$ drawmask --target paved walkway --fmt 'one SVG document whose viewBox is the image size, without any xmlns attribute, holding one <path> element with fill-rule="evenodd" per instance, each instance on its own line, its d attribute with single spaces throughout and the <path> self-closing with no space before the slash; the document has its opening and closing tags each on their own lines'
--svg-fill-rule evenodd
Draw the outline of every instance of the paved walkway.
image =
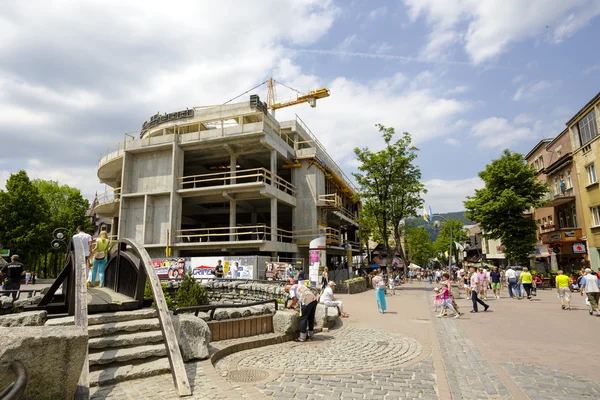
<svg viewBox="0 0 600 400">
<path fill-rule="evenodd" d="M 505 298 L 489 300 L 490 311 L 470 315 L 470 301 L 466 299 L 457 300 L 464 314 L 460 319 L 436 318 L 431 309 L 431 286 L 421 283 L 404 285 L 395 296 L 387 296 L 388 310 L 385 314 L 377 314 L 373 291 L 350 296 L 339 294 L 351 318 L 344 320 L 344 327 L 316 335 L 316 340 L 305 343 L 287 343 L 235 353 L 220 360 L 214 367 L 208 361 L 186 365 L 194 386 L 194 399 L 238 398 L 243 399 L 507 399 L 600 399 L 600 389 L 596 375 L 600 364 L 596 356 L 587 363 L 583 361 L 590 347 L 582 344 L 582 338 L 590 338 L 592 349 L 596 353 L 594 340 L 589 335 L 600 327 L 600 318 L 589 317 L 578 294 L 573 297 L 576 310 L 570 312 L 561 310 L 554 291 L 540 291 L 535 301 L 513 300 Z M 94 398 L 116 398 L 151 399 L 176 398 L 169 375 L 120 384 L 94 392 Z"/>
</svg>

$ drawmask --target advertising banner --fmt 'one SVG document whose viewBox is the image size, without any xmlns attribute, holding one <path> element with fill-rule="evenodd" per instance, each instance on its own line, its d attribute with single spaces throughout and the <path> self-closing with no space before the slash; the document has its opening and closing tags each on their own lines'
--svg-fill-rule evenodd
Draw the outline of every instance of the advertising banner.
<svg viewBox="0 0 600 400">
<path fill-rule="evenodd" d="M 254 266 L 256 258 L 254 256 L 240 257 L 231 257 L 227 256 L 221 257 L 211 257 L 192 257 L 191 260 L 192 275 L 197 278 L 214 278 L 214 269 L 220 259 L 224 267 L 225 278 L 240 279 L 254 279 L 253 276 Z"/>
<path fill-rule="evenodd" d="M 283 281 L 288 280 L 295 277 L 296 273 L 296 264 L 285 262 L 278 262 L 267 261 L 265 264 L 265 280 L 274 280 Z"/>
<path fill-rule="evenodd" d="M 191 270 L 191 258 L 152 258 L 152 264 L 159 278 L 172 278 L 170 279 L 178 278 L 182 278 L 184 274 Z"/>
</svg>

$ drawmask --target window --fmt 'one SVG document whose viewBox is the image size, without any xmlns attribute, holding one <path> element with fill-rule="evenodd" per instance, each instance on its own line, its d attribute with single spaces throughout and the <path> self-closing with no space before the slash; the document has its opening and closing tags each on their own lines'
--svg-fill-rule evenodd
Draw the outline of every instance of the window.
<svg viewBox="0 0 600 400">
<path fill-rule="evenodd" d="M 577 228 L 578 226 L 577 216 L 576 211 L 576 207 L 574 203 L 571 210 L 572 214 L 574 227 Z"/>
<path fill-rule="evenodd" d="M 571 175 L 570 171 L 567 171 L 566 174 L 566 185 L 567 189 L 571 189 L 573 186 Z"/>
<path fill-rule="evenodd" d="M 550 216 L 548 218 L 548 223 L 549 225 L 553 225 L 553 218 L 554 217 Z"/>
<path fill-rule="evenodd" d="M 564 226 L 568 228 L 573 227 L 572 222 L 570 210 L 565 210 L 565 214 L 566 226 Z"/>
<path fill-rule="evenodd" d="M 593 223 L 593 227 L 597 227 L 600 226 L 600 208 L 599 206 L 595 206 L 590 208 L 592 216 Z"/>
<path fill-rule="evenodd" d="M 539 163 L 537 159 L 534 161 L 534 163 L 535 169 L 537 170 L 541 169 L 539 167 Z"/>
<path fill-rule="evenodd" d="M 559 213 L 559 228 L 561 229 L 565 228 L 564 218 L 564 214 L 561 210 Z"/>
<path fill-rule="evenodd" d="M 556 197 L 559 193 L 559 183 L 558 178 L 554 178 L 554 194 Z"/>
<path fill-rule="evenodd" d="M 557 157 L 559 159 L 561 158 L 562 154 L 562 148 L 560 147 L 556 149 Z"/>
<path fill-rule="evenodd" d="M 544 164 L 543 157 L 541 156 L 539 157 L 540 165 L 540 169 L 543 169 L 544 168 Z"/>
<path fill-rule="evenodd" d="M 591 164 L 586 167 L 586 169 L 588 180 L 588 184 L 591 184 L 589 185 L 596 183 L 597 181 L 596 173 L 594 164 Z"/>
<path fill-rule="evenodd" d="M 596 120 L 595 109 L 593 109 L 581 119 L 577 125 L 578 127 L 580 141 L 581 145 L 584 145 L 590 141 L 598 135 L 598 128 Z"/>
</svg>

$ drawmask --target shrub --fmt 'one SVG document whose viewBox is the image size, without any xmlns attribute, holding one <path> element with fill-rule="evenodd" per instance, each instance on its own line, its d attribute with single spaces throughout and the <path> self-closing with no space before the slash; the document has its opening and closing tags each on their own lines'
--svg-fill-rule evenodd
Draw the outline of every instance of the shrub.
<svg viewBox="0 0 600 400">
<path fill-rule="evenodd" d="M 193 279 L 191 272 L 186 273 L 176 293 L 176 299 L 177 307 L 184 307 L 205 305 L 209 304 L 208 296 L 205 288 L 198 283 L 194 277 Z"/>
<path fill-rule="evenodd" d="M 166 303 L 169 310 L 174 310 L 178 307 L 175 302 L 170 295 L 168 291 L 167 285 L 165 282 L 161 282 L 161 286 Z M 147 279 L 144 291 L 144 298 L 153 298 L 153 294 L 148 280 Z M 151 306 L 153 308 L 157 308 L 154 301 Z"/>
</svg>

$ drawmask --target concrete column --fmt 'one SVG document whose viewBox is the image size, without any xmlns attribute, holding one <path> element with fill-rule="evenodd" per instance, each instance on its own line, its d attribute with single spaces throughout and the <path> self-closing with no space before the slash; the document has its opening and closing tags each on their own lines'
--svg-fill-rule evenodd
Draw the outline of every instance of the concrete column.
<svg viewBox="0 0 600 400">
<path fill-rule="evenodd" d="M 183 176 L 184 172 L 184 151 L 179 144 L 175 143 L 173 144 L 172 159 L 172 187 L 170 195 L 169 214 L 169 243 L 165 243 L 166 246 L 171 246 L 177 242 L 178 229 L 181 229 L 182 213 L 182 197 L 175 191 L 182 187 L 179 178 Z M 178 253 L 172 249 L 172 255 Z"/>
<path fill-rule="evenodd" d="M 235 235 L 236 231 L 236 211 L 237 213 L 236 205 L 236 201 L 234 200 L 230 200 L 229 205 L 230 203 L 229 227 L 230 225 L 230 235 L 229 240 L 231 241 L 235 241 L 237 240 L 237 236 Z"/>
<path fill-rule="evenodd" d="M 275 185 L 274 177 L 277 175 L 277 151 L 275 150 L 271 150 L 270 153 L 270 170 L 273 174 L 273 178 L 271 182 L 271 185 Z"/>
<path fill-rule="evenodd" d="M 276 240 L 277 242 L 277 227 L 278 221 L 277 212 L 277 199 L 275 198 L 271 198 L 271 224 L 270 222 L 271 228 L 271 241 L 275 242 Z"/>
<path fill-rule="evenodd" d="M 230 184 L 235 184 L 237 179 L 233 178 L 236 176 L 237 167 L 236 169 L 237 161 L 237 156 L 234 152 L 230 152 L 230 165 L 231 179 Z"/>
</svg>

